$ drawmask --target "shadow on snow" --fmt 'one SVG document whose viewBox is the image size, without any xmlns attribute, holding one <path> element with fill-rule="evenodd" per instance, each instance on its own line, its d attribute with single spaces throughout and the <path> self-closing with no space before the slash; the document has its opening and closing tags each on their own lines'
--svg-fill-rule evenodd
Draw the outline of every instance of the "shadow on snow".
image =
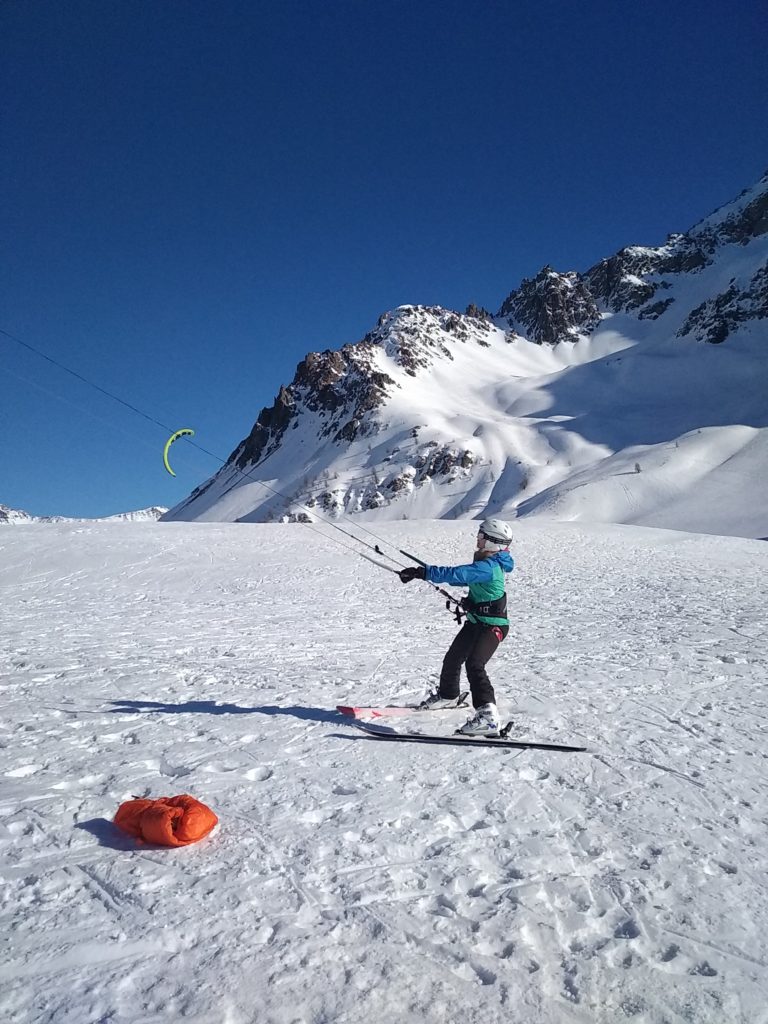
<svg viewBox="0 0 768 1024">
<path fill-rule="evenodd" d="M 100 845 L 122 851 L 134 851 L 137 847 L 136 840 L 124 833 L 112 822 L 104 818 L 94 818 L 87 821 L 76 823 L 74 827 L 87 832 L 97 838 Z"/>
<path fill-rule="evenodd" d="M 260 714 L 271 716 L 286 715 L 307 721 L 339 723 L 339 713 L 332 709 L 292 705 L 288 706 L 267 705 L 252 707 L 244 707 L 234 704 L 211 701 L 189 701 L 177 704 L 142 700 L 120 700 L 110 702 L 116 706 L 111 709 L 111 713 L 134 713 L 138 712 L 176 714 L 208 714 L 215 715 Z"/>
</svg>

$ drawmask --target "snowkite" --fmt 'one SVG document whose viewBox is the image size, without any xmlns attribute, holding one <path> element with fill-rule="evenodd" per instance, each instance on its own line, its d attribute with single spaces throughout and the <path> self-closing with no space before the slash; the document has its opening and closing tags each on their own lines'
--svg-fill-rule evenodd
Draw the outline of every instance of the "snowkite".
<svg viewBox="0 0 768 1024">
<path fill-rule="evenodd" d="M 216 814 L 207 806 L 188 794 L 179 796 L 150 799 L 135 798 L 120 805 L 114 819 L 115 826 L 142 842 L 165 846 L 183 846 L 199 841 L 209 834 L 218 822 Z"/>
<path fill-rule="evenodd" d="M 188 428 L 184 428 L 174 432 L 165 445 L 163 456 L 164 464 L 166 469 L 172 476 L 176 475 L 170 466 L 168 460 L 168 453 L 171 445 L 179 438 L 185 435 L 194 436 L 194 430 Z"/>
</svg>

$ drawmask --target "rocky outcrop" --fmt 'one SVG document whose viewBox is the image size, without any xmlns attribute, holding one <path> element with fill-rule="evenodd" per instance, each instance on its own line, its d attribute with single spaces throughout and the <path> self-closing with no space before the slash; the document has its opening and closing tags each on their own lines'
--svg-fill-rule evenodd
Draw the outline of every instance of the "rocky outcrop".
<svg viewBox="0 0 768 1024">
<path fill-rule="evenodd" d="M 227 464 L 234 462 L 240 470 L 249 464 L 256 464 L 275 450 L 281 441 L 282 437 L 294 414 L 295 403 L 291 388 L 281 387 L 273 405 L 262 409 L 249 435 L 230 456 Z"/>
<path fill-rule="evenodd" d="M 648 304 L 638 311 L 638 319 L 643 320 L 647 319 L 651 320 L 655 320 L 665 312 L 671 306 L 674 301 L 674 297 L 670 297 L 653 303 Z"/>
<path fill-rule="evenodd" d="M 453 359 L 451 345 L 457 342 L 487 346 L 490 333 L 495 329 L 487 315 L 468 316 L 439 307 L 403 306 L 380 317 L 377 326 L 359 342 L 319 353 L 311 353 L 298 365 L 292 384 L 281 388 L 272 406 L 262 409 L 249 435 L 238 446 L 227 461 L 240 469 L 255 466 L 270 456 L 282 443 L 289 428 L 294 428 L 303 412 L 317 413 L 321 421 L 318 434 L 341 444 L 374 433 L 377 428 L 369 414 L 382 406 L 396 385 L 393 379 L 377 365 L 377 354 L 383 352 L 412 377 L 429 367 L 436 358 Z"/>
<path fill-rule="evenodd" d="M 611 313 L 635 312 L 640 319 L 656 319 L 668 309 L 673 299 L 662 294 L 672 286 L 675 275 L 694 273 L 709 265 L 719 247 L 728 244 L 746 244 L 768 232 L 768 174 L 752 189 L 685 233 L 670 235 L 664 245 L 659 247 L 629 246 L 600 261 L 584 273 L 559 273 L 546 265 L 534 279 L 526 279 L 503 303 L 497 316 L 511 325 L 519 326 L 530 339 L 540 344 L 555 344 L 588 335 L 599 323 L 601 309 Z M 747 305 L 730 292 L 713 301 L 721 304 L 709 310 L 710 325 L 701 334 L 708 337 L 727 336 L 726 323 L 736 323 L 737 312 L 746 313 Z M 704 314 L 696 310 L 696 323 Z M 724 313 L 718 321 L 718 310 Z"/>
<path fill-rule="evenodd" d="M 519 288 L 507 297 L 497 315 L 515 329 L 521 326 L 529 339 L 539 344 L 555 345 L 563 341 L 575 342 L 581 337 L 589 334 L 600 322 L 600 312 L 594 297 L 580 275 L 576 273 L 559 273 L 546 265 L 535 278 L 523 280 Z"/>
<path fill-rule="evenodd" d="M 585 281 L 593 296 L 603 304 L 606 309 L 615 312 L 635 309 L 647 302 L 654 296 L 658 283 L 649 283 L 643 276 L 657 272 L 658 259 L 656 250 L 639 247 L 628 247 L 608 258 L 600 261 L 585 274 Z"/>
<path fill-rule="evenodd" d="M 307 509 L 317 509 L 325 517 L 335 517 L 341 514 L 365 511 L 382 507 L 389 504 L 399 496 L 434 480 L 441 482 L 450 482 L 460 477 L 468 477 L 477 461 L 475 453 L 468 449 L 428 442 L 421 449 L 412 463 L 389 475 L 384 472 L 374 472 L 364 481 L 358 480 L 347 486 L 328 487 L 317 494 L 308 494 L 312 489 L 311 481 L 304 494 L 295 495 L 295 500 L 301 502 Z"/>
<path fill-rule="evenodd" d="M 733 280 L 728 289 L 719 295 L 706 301 L 692 311 L 679 331 L 678 336 L 692 335 L 698 340 L 715 344 L 719 344 L 726 340 L 732 331 L 745 322 L 760 319 L 768 319 L 768 266 L 763 266 L 752 278 L 745 288 L 739 288 Z"/>
<path fill-rule="evenodd" d="M 720 246 L 726 244 L 736 244 L 745 245 L 754 239 L 768 233 L 768 171 L 756 185 L 746 190 L 736 199 L 690 229 L 686 237 L 711 254 Z"/>
<path fill-rule="evenodd" d="M 492 316 L 490 312 L 483 307 L 479 307 L 473 303 L 472 303 L 467 306 L 464 315 L 471 318 L 492 323 Z"/>
<path fill-rule="evenodd" d="M 350 441 L 366 430 L 365 420 L 368 413 L 383 404 L 394 380 L 374 366 L 374 343 L 365 339 L 356 345 L 347 345 L 336 351 L 328 350 L 321 353 L 310 353 L 298 366 L 292 384 L 281 388 L 272 406 L 262 409 L 249 435 L 230 456 L 228 463 L 234 462 L 238 469 L 257 464 L 270 456 L 281 443 L 289 426 L 295 425 L 302 410 L 317 413 L 321 419 L 320 436 L 330 436 L 337 441 Z"/>
<path fill-rule="evenodd" d="M 467 449 L 459 450 L 450 446 L 440 446 L 434 442 L 430 442 L 417 458 L 415 462 L 417 473 L 416 480 L 420 482 L 427 478 L 452 476 L 455 471 L 471 468 L 475 461 L 474 453 Z"/>
<path fill-rule="evenodd" d="M 428 368 L 436 359 L 443 358 L 453 361 L 451 348 L 454 342 L 487 346 L 487 338 L 494 329 L 492 322 L 484 317 L 464 315 L 441 307 L 413 306 L 407 305 L 380 316 L 376 329 L 365 336 L 364 342 L 379 346 L 410 376 L 416 376 L 419 372 Z"/>
<path fill-rule="evenodd" d="M 468 449 L 461 449 L 451 446 L 441 446 L 434 442 L 427 442 L 416 457 L 413 464 L 407 466 L 380 486 L 392 497 L 404 491 L 416 488 L 433 479 L 449 481 L 469 474 L 476 462 L 476 454 Z"/>
<path fill-rule="evenodd" d="M 642 318 L 655 318 L 671 304 L 672 299 L 663 299 L 647 305 L 658 293 L 672 287 L 668 277 L 675 274 L 695 272 L 707 265 L 709 261 L 706 252 L 697 242 L 684 235 L 672 235 L 664 246 L 653 248 L 637 246 L 626 247 L 614 255 L 601 261 L 585 273 L 584 279 L 591 292 L 607 311 L 616 313 L 643 309 L 637 314 Z"/>
<path fill-rule="evenodd" d="M 711 263 L 717 248 L 727 244 L 745 244 L 768 232 L 768 174 L 752 188 L 683 234 L 670 235 L 665 245 L 657 248 L 630 246 L 590 268 L 583 277 L 588 289 L 608 311 L 617 312 L 638 310 L 640 319 L 655 319 L 671 305 L 672 299 L 660 297 L 657 293 L 671 287 L 670 276 L 682 274 L 695 273 Z M 729 333 L 728 322 L 734 323 L 736 294 L 729 292 L 711 301 L 706 316 L 703 310 L 695 310 L 681 334 L 695 332 L 697 324 L 708 318 L 709 326 L 702 326 L 699 335 L 710 340 L 716 336 L 723 338 Z M 741 312 L 746 312 L 746 305 L 739 299 Z M 718 310 L 724 314 L 718 320 Z"/>
</svg>

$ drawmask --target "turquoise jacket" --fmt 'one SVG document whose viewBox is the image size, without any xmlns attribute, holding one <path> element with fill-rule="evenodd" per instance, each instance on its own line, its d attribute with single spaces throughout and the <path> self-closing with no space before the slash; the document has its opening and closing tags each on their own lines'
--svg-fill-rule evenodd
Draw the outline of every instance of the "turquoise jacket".
<svg viewBox="0 0 768 1024">
<path fill-rule="evenodd" d="M 505 594 L 505 575 L 514 569 L 514 561 L 507 550 L 503 550 L 486 558 L 469 564 L 452 567 L 425 565 L 426 578 L 430 583 L 469 587 L 469 600 L 471 604 L 487 604 L 503 598 Z M 468 610 L 467 617 L 470 622 L 478 622 L 488 625 L 508 625 L 506 614 L 499 616 L 480 615 Z"/>
</svg>

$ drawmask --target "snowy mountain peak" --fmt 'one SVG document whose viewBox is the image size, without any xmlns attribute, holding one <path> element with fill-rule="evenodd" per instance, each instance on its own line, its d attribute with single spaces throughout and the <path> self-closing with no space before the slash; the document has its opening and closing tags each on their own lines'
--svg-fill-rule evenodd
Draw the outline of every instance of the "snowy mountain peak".
<svg viewBox="0 0 768 1024">
<path fill-rule="evenodd" d="M 768 173 L 752 187 L 683 234 L 670 235 L 665 245 L 656 248 L 631 246 L 598 263 L 583 276 L 587 286 L 603 307 L 613 313 L 637 309 L 639 319 L 656 318 L 666 311 L 674 300 L 674 296 L 662 294 L 672 289 L 675 275 L 695 273 L 719 260 L 723 247 L 736 244 L 744 247 L 768 234 Z M 765 319 L 768 314 L 768 304 L 765 300 L 765 264 L 764 255 L 747 263 L 753 271 L 740 286 L 732 279 L 721 293 L 709 296 L 686 320 L 679 332 L 679 337 L 692 333 L 700 340 L 718 343 L 724 340 L 740 320 Z M 735 266 L 739 261 L 735 256 L 727 261 Z"/>
<path fill-rule="evenodd" d="M 768 533 L 768 227 L 768 176 L 687 232 L 670 234 L 660 247 L 628 245 L 584 272 L 559 272 L 548 264 L 504 299 L 496 318 L 475 305 L 460 313 L 437 306 L 406 304 L 384 314 L 360 342 L 307 356 L 221 470 L 164 518 L 263 521 L 349 515 L 391 519 L 542 515 L 764 536 Z"/>
<path fill-rule="evenodd" d="M 583 278 L 575 272 L 559 273 L 547 265 L 532 279 L 524 279 L 518 289 L 510 294 L 501 306 L 497 316 L 514 329 L 536 343 L 554 345 L 566 341 L 573 342 L 590 333 L 600 321 L 600 311 Z"/>
<path fill-rule="evenodd" d="M 696 240 L 711 252 L 719 245 L 736 243 L 744 245 L 753 239 L 768 233 L 768 171 L 750 188 L 745 189 L 737 198 L 727 203 L 688 230 L 687 237 Z"/>
<path fill-rule="evenodd" d="M 103 517 L 98 517 L 91 519 L 83 519 L 60 516 L 35 516 L 22 510 L 14 509 L 0 503 L 0 525 L 20 525 L 32 523 L 63 523 L 86 522 L 130 522 L 157 521 L 168 512 L 167 508 L 156 506 L 140 510 Z"/>
<path fill-rule="evenodd" d="M 281 388 L 272 406 L 262 409 L 250 434 L 227 460 L 241 469 L 261 463 L 277 450 L 288 430 L 295 425 L 302 410 L 318 415 L 318 435 L 335 443 L 349 442 L 377 431 L 370 414 L 384 405 L 398 387 L 394 375 L 399 370 L 412 377 L 429 368 L 436 359 L 453 360 L 452 348 L 456 343 L 488 345 L 488 337 L 496 330 L 490 321 L 482 317 L 464 315 L 437 307 L 404 305 L 381 316 L 376 327 L 357 343 L 345 345 L 341 349 L 309 353 L 298 366 L 292 384 Z"/>
<path fill-rule="evenodd" d="M 14 509 L 0 503 L 0 525 L 14 525 L 28 523 L 36 521 L 36 517 L 31 515 L 24 510 Z"/>
<path fill-rule="evenodd" d="M 101 517 L 98 521 L 107 522 L 140 522 L 145 521 L 149 522 L 159 520 L 169 509 L 159 506 L 153 506 L 144 509 L 105 517 Z"/>
<path fill-rule="evenodd" d="M 486 318 L 466 315 L 436 306 L 407 305 L 399 307 L 395 310 L 380 317 L 377 328 L 366 336 L 365 342 L 379 346 L 390 359 L 412 377 L 420 371 L 428 368 L 436 358 L 453 359 L 452 348 L 456 342 L 488 345 L 487 337 L 494 327 Z"/>
<path fill-rule="evenodd" d="M 358 343 L 343 346 L 340 350 L 309 353 L 298 366 L 292 384 L 281 387 L 272 406 L 262 409 L 250 433 L 233 452 L 227 463 L 240 468 L 261 463 L 277 450 L 289 427 L 295 426 L 301 410 L 316 414 L 322 421 L 319 428 L 320 436 L 336 443 L 352 440 L 365 430 L 365 415 L 382 404 L 392 383 L 391 379 L 377 367 L 373 342 L 365 339 Z"/>
</svg>

